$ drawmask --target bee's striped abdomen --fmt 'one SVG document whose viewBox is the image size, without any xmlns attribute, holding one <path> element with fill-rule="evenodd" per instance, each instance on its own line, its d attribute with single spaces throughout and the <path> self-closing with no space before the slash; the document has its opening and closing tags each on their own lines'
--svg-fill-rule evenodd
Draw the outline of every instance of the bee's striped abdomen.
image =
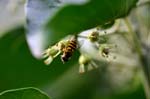
<svg viewBox="0 0 150 99">
<path fill-rule="evenodd" d="M 70 58 L 75 50 L 76 50 L 77 46 L 77 42 L 76 39 L 73 39 L 69 41 L 67 46 L 63 49 L 63 56 L 62 54 L 61 58 L 63 62 L 67 62 Z"/>
<path fill-rule="evenodd" d="M 70 47 L 74 50 L 76 49 L 77 45 L 76 41 L 70 41 L 69 45 L 67 46 Z"/>
</svg>

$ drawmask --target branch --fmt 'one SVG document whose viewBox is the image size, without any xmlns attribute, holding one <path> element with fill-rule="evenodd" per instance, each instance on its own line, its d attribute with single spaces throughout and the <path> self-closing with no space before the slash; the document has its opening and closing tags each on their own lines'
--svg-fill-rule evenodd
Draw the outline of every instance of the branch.
<svg viewBox="0 0 150 99">
<path fill-rule="evenodd" d="M 125 18 L 124 21 L 128 29 L 131 34 L 132 40 L 134 44 L 135 49 L 138 54 L 138 56 L 142 66 L 142 70 L 143 70 L 145 77 L 144 75 L 145 79 L 144 86 L 145 87 L 145 91 L 147 98 L 148 99 L 150 99 L 150 76 L 149 69 L 149 65 L 147 59 L 148 61 L 147 57 L 148 59 L 147 55 L 144 55 L 143 51 L 142 53 L 142 48 L 141 44 L 137 35 L 134 31 L 132 27 L 132 26 L 127 18 Z"/>
</svg>

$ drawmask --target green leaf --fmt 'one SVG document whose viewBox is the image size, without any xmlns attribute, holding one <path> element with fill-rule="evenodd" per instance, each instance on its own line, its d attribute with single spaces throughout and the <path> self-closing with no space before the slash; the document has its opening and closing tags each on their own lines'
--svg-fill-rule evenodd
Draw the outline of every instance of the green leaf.
<svg viewBox="0 0 150 99">
<path fill-rule="evenodd" d="M 32 88 L 24 88 L 9 90 L 5 91 L 0 94 L 0 99 L 50 99 L 47 95 L 38 89 L 34 88 L 30 87 Z"/>
<path fill-rule="evenodd" d="M 57 12 L 49 21 L 46 27 L 46 31 L 49 38 L 49 43 L 52 44 L 59 40 L 63 37 L 69 34 L 76 34 L 82 31 L 95 27 L 99 25 L 103 25 L 106 23 L 125 16 L 128 14 L 132 7 L 134 7 L 136 3 L 139 0 L 91 0 L 88 3 L 80 5 L 69 5 L 64 7 Z M 43 35 L 45 35 L 44 33 Z"/>
</svg>

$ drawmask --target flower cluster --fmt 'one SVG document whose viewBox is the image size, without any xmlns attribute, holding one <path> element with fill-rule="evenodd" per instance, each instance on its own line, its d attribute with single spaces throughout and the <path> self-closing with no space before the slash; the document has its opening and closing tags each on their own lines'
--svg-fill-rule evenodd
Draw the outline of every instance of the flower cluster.
<svg viewBox="0 0 150 99">
<path fill-rule="evenodd" d="M 95 54 L 97 54 L 102 57 L 106 59 L 107 60 L 109 60 L 109 58 L 111 51 L 112 47 L 113 48 L 117 46 L 111 44 L 107 44 L 107 41 L 106 36 L 101 36 L 99 30 L 97 29 L 85 35 L 80 34 L 76 36 L 72 36 L 77 38 L 72 39 L 68 38 L 69 39 L 62 40 L 53 46 L 52 46 L 45 50 L 44 55 L 43 53 L 44 58 L 48 58 L 44 61 L 46 65 L 50 64 L 53 60 L 54 58 L 61 54 L 61 59 L 63 63 L 67 62 L 71 57 L 72 56 L 74 51 L 78 49 L 79 50 L 81 54 L 79 58 L 79 73 L 85 73 L 83 72 L 88 71 L 98 67 L 98 65 L 94 62 L 94 58 L 88 54 L 89 49 L 87 48 L 88 44 L 82 45 L 81 43 L 81 47 L 76 47 L 82 42 L 78 39 L 82 39 L 82 40 L 87 42 L 88 41 L 92 45 L 93 49 L 97 49 L 95 50 L 99 52 Z M 85 53 L 82 51 L 80 50 L 88 50 L 87 53 Z M 82 46 L 85 46 L 85 48 L 82 48 Z M 92 52 L 92 50 L 89 51 Z"/>
<path fill-rule="evenodd" d="M 63 40 L 54 45 L 49 47 L 49 48 L 45 50 L 43 54 L 43 58 L 48 58 L 43 62 L 47 65 L 49 65 L 53 60 L 55 58 L 62 53 L 62 49 L 66 46 L 67 43 L 68 42 Z"/>
</svg>

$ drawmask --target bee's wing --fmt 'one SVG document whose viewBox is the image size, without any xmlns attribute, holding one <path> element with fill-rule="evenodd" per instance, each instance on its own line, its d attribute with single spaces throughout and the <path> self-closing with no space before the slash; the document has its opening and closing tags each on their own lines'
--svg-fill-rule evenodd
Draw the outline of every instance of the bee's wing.
<svg viewBox="0 0 150 99">
<path fill-rule="evenodd" d="M 82 39 L 80 40 L 78 40 L 77 43 L 77 48 L 79 48 L 80 49 L 84 43 L 84 40 Z"/>
</svg>

